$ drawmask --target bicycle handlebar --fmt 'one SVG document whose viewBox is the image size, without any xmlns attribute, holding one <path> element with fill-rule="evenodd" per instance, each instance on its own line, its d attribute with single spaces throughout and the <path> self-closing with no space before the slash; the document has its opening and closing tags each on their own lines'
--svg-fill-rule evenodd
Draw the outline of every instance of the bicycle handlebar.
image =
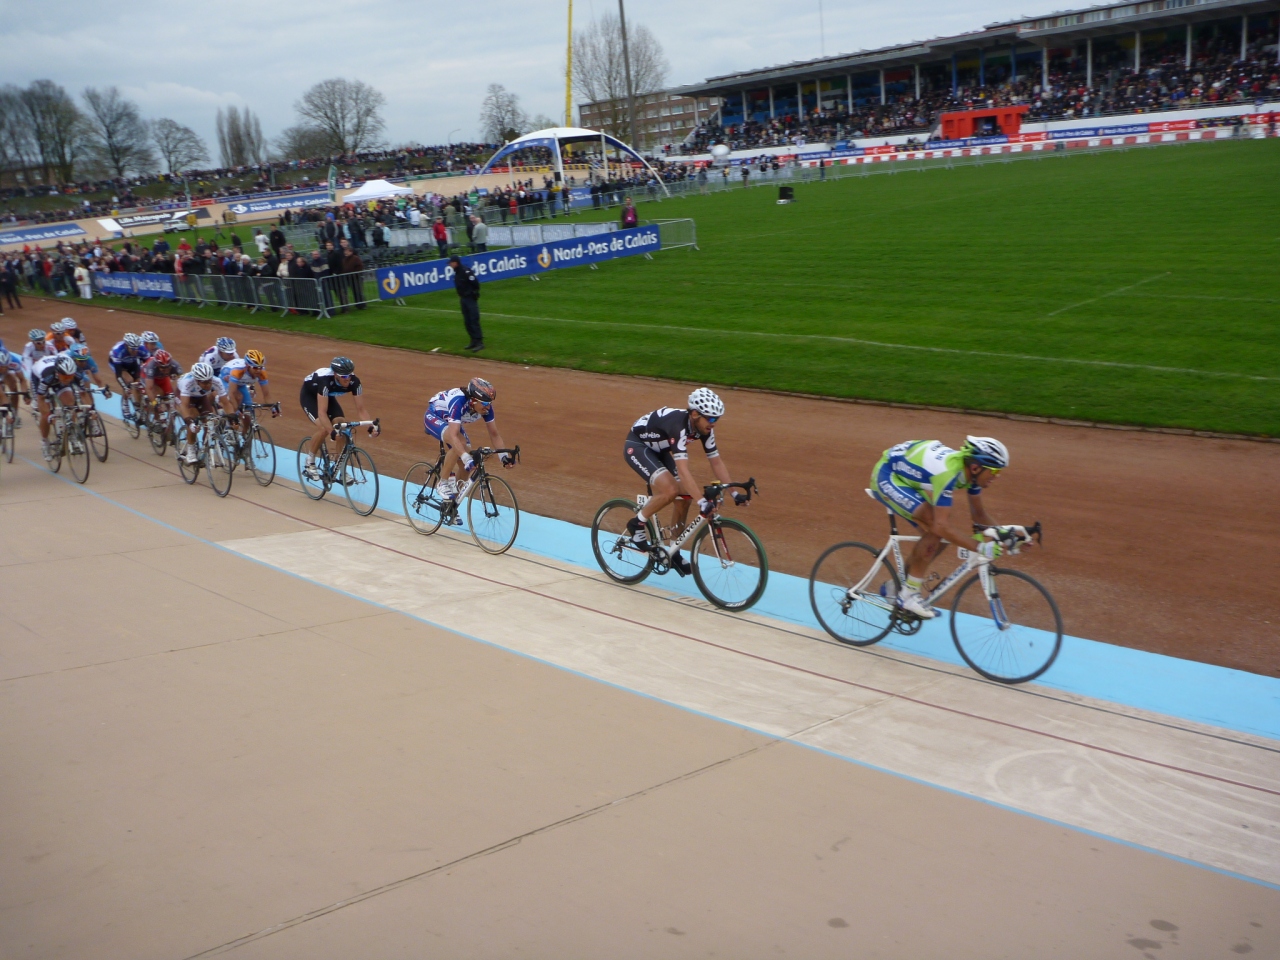
<svg viewBox="0 0 1280 960">
<path fill-rule="evenodd" d="M 704 497 L 708 500 L 716 500 L 720 499 L 724 491 L 734 488 L 743 489 L 746 493 L 746 501 L 750 500 L 754 494 L 758 494 L 759 490 L 753 477 L 744 482 L 716 483 L 704 487 Z"/>
<path fill-rule="evenodd" d="M 520 459 L 520 448 L 517 444 L 514 448 L 510 448 L 496 449 L 488 447 L 482 447 L 471 451 L 473 456 L 481 460 L 489 456 L 506 454 L 511 456 L 514 462 L 518 463 Z"/>
</svg>

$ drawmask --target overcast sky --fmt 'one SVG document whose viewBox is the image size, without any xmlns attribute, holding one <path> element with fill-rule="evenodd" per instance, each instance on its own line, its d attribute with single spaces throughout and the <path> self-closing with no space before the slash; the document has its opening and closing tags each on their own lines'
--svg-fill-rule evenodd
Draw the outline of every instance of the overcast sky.
<svg viewBox="0 0 1280 960">
<path fill-rule="evenodd" d="M 77 95 L 86 86 L 118 85 L 151 118 L 166 116 L 188 125 L 207 139 L 214 154 L 214 114 L 219 105 L 248 106 L 258 114 L 269 139 L 294 122 L 293 103 L 309 85 L 335 75 L 364 80 L 386 94 L 387 138 L 394 143 L 477 139 L 479 108 L 486 85 L 497 82 L 520 94 L 526 112 L 561 119 L 564 101 L 565 3 L 503 0 L 457 5 L 433 0 L 306 0 L 302 3 L 188 4 L 171 0 L 0 0 L 0 83 L 24 84 L 48 77 Z M 714 75 L 814 57 L 822 53 L 818 0 L 723 0 L 700 3 L 677 0 L 631 0 L 627 19 L 648 25 L 663 46 L 671 65 L 670 84 L 695 82 Z M 959 0 L 824 0 L 825 52 L 830 55 L 972 30 L 996 21 L 1049 12 L 1062 3 Z M 576 0 L 575 27 L 618 8 L 609 0 Z"/>
</svg>

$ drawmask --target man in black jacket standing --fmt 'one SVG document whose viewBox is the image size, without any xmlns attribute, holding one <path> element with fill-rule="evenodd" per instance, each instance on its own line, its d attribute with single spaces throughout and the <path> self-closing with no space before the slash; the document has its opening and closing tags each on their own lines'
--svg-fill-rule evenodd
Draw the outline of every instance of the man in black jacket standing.
<svg viewBox="0 0 1280 960">
<path fill-rule="evenodd" d="M 450 259 L 449 263 L 453 270 L 453 279 L 459 298 L 465 326 L 471 341 L 466 349 L 475 353 L 484 348 L 478 303 L 480 292 L 480 284 L 473 270 L 463 264 L 460 258 L 456 256 Z"/>
</svg>

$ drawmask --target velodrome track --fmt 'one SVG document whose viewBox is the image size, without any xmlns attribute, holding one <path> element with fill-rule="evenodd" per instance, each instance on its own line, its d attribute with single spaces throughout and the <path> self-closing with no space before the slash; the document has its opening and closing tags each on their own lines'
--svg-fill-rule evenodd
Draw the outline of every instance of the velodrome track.
<svg viewBox="0 0 1280 960">
<path fill-rule="evenodd" d="M 19 435 L 20 462 L 0 468 L 0 514 L 5 532 L 2 639 L 4 869 L 0 953 L 38 956 L 493 956 L 497 955 L 1126 956 L 1179 944 L 1187 956 L 1276 953 L 1280 890 L 1280 743 L 1042 688 L 1007 690 L 927 658 L 844 650 L 762 616 L 724 617 L 654 587 L 627 591 L 582 568 L 526 552 L 490 559 L 462 539 L 422 538 L 383 517 L 360 521 L 340 503 L 313 504 L 285 483 L 263 490 L 239 478 L 227 501 L 180 483 L 173 465 L 113 428 L 114 453 L 82 489 L 43 469 L 29 421 Z M 598 377 L 484 364 L 504 392 L 503 427 L 531 453 L 513 480 L 525 504 L 589 502 L 632 486 L 612 446 L 565 447 L 568 467 L 537 451 L 548 415 L 522 409 L 556 401 L 560 422 L 577 410 L 624 423 L 671 386 L 624 380 L 603 400 Z M 394 382 L 424 395 L 477 363 L 347 346 L 371 382 L 369 402 L 392 432 L 371 445 L 384 472 L 395 474 L 387 448 L 422 446 L 387 410 L 379 356 L 427 370 Z M 1083 434 L 1079 443 L 1199 443 L 1238 470 L 1274 462 L 1274 447 L 979 421 L 984 425 Z M 98 352 L 126 326 L 157 328 L 170 347 L 211 341 L 213 327 L 76 309 Z M 266 348 L 277 382 L 290 383 L 333 353 L 332 344 L 231 331 Z M 938 415 L 801 401 L 833 417 L 870 412 L 917 426 Z M 42 600 L 52 589 L 94 611 L 89 629 Z M 1082 631 L 1046 554 L 1036 572 L 1060 596 L 1070 633 Z M 281 391 L 291 418 L 271 424 L 282 447 L 302 432 L 291 390 Z M 725 429 L 722 443 L 735 465 L 764 445 Z M 731 394 L 753 418 L 790 399 Z M 750 519 L 774 551 L 765 498 Z M 819 525 L 814 552 L 833 537 L 830 519 Z M 794 493 L 786 472 L 768 483 L 761 487 Z M 593 476 L 581 464 L 596 453 L 604 466 Z M 858 535 L 879 537 L 881 518 Z"/>
</svg>

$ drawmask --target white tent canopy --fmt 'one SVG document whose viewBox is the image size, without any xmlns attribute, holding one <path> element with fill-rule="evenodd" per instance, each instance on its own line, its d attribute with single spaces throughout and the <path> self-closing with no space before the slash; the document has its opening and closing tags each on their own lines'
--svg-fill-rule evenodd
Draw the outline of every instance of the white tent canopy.
<svg viewBox="0 0 1280 960">
<path fill-rule="evenodd" d="M 342 203 L 352 203 L 393 198 L 393 197 L 413 195 L 415 191 L 408 187 L 395 185 L 384 179 L 374 179 L 367 182 L 343 198 Z"/>
</svg>

